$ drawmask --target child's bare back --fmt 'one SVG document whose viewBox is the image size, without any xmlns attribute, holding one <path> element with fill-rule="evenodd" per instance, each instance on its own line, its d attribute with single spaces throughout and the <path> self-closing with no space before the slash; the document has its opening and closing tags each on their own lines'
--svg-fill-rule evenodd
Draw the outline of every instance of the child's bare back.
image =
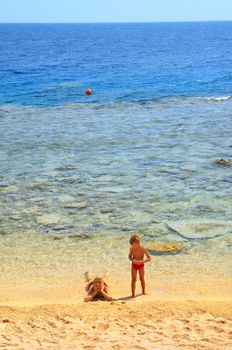
<svg viewBox="0 0 232 350">
<path fill-rule="evenodd" d="M 137 247 L 133 247 L 133 245 L 130 249 L 130 253 L 133 257 L 133 263 L 138 263 L 142 264 L 144 259 L 145 251 L 146 253 L 146 248 L 142 245 L 141 245 Z"/>
</svg>

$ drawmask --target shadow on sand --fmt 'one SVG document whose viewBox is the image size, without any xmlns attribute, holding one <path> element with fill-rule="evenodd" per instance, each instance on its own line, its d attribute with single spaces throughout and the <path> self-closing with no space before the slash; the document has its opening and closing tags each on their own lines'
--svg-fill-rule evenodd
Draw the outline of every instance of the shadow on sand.
<svg viewBox="0 0 232 350">
<path fill-rule="evenodd" d="M 114 299 L 116 300 L 114 301 L 127 301 L 136 299 L 138 297 L 144 295 L 141 293 L 139 294 L 134 297 L 133 298 L 130 294 L 130 296 L 126 296 Z"/>
</svg>

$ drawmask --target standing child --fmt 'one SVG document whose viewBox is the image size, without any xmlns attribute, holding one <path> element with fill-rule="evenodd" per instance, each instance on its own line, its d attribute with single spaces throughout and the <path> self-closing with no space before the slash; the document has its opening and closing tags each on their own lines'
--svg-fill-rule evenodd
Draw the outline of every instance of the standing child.
<svg viewBox="0 0 232 350">
<path fill-rule="evenodd" d="M 151 261 L 151 256 L 148 252 L 146 247 L 142 245 L 141 246 L 141 241 L 140 236 L 136 235 L 133 235 L 130 239 L 130 244 L 131 248 L 130 249 L 128 259 L 132 262 L 131 271 L 132 280 L 131 283 L 132 297 L 136 296 L 135 295 L 135 290 L 137 275 L 137 271 L 139 272 L 140 282 L 141 280 L 142 293 L 146 295 L 145 289 L 144 268 L 144 264 L 150 261 Z M 144 255 L 148 258 L 144 260 Z"/>
</svg>

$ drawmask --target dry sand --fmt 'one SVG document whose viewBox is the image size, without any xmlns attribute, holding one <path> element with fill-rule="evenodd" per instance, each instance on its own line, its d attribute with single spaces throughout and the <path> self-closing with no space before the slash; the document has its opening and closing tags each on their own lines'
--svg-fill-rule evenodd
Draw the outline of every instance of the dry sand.
<svg viewBox="0 0 232 350">
<path fill-rule="evenodd" d="M 183 274 L 181 270 L 167 268 L 159 271 L 148 267 L 147 272 L 147 285 L 151 294 L 147 296 L 140 295 L 133 299 L 127 297 L 130 290 L 130 269 L 124 273 L 112 274 L 113 278 L 109 282 L 113 296 L 118 300 L 111 302 L 100 301 L 87 303 L 83 303 L 85 280 L 83 274 L 78 278 L 69 279 L 65 277 L 50 281 L 45 279 L 31 278 L 27 283 L 4 283 L 4 288 L 0 290 L 0 349 L 13 350 L 32 350 L 36 349 L 45 350 L 93 350 L 123 350 L 127 349 L 136 350 L 186 350 L 190 349 L 199 350 L 232 350 L 232 283 L 231 276 L 188 268 Z M 140 293 L 140 286 L 138 281 L 136 292 Z"/>
<path fill-rule="evenodd" d="M 156 300 L 154 296 L 140 296 L 132 300 L 127 298 L 111 302 L 104 302 L 100 301 L 89 303 L 80 302 L 69 305 L 44 305 L 31 307 L 0 306 L 1 319 L 0 324 L 0 349 L 12 350 L 53 349 L 71 350 L 110 349 L 118 350 L 123 349 L 140 350 L 147 349 L 162 350 L 187 349 L 232 350 L 232 300 L 174 300 L 168 299 L 164 301 Z"/>
</svg>

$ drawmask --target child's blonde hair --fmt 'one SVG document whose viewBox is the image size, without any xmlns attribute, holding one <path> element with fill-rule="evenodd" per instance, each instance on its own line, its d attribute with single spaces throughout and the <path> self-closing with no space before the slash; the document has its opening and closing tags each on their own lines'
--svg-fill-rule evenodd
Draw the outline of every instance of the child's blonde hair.
<svg viewBox="0 0 232 350">
<path fill-rule="evenodd" d="M 140 243 L 141 239 L 139 235 L 132 235 L 130 239 L 130 244 L 136 243 Z"/>
</svg>

